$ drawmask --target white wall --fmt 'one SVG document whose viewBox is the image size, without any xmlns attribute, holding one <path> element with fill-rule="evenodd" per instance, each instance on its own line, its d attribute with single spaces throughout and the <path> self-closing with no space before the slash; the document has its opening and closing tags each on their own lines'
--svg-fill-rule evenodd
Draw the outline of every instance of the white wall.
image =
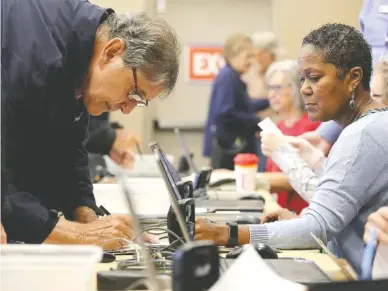
<svg viewBox="0 0 388 291">
<path fill-rule="evenodd" d="M 258 30 L 271 30 L 272 24 L 271 0 L 168 0 L 166 12 L 160 15 L 167 20 L 176 30 L 184 45 L 191 44 L 196 44 L 217 43 L 222 46 L 227 36 L 232 33 L 237 32 L 243 32 L 250 34 Z M 187 67 L 187 59 L 185 54 L 183 54 L 180 74 L 175 91 L 165 100 L 157 102 L 156 114 L 155 118 L 158 120 L 161 127 L 170 127 L 174 126 L 187 127 L 199 127 L 203 126 L 206 118 L 210 93 L 211 85 L 195 84 L 188 83 L 185 79 Z"/>
</svg>

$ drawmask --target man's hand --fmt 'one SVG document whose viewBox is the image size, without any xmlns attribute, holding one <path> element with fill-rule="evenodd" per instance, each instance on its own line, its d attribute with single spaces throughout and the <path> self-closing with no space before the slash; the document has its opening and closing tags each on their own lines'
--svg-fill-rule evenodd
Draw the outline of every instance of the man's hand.
<svg viewBox="0 0 388 291">
<path fill-rule="evenodd" d="M 123 129 L 117 129 L 116 132 L 116 138 L 113 144 L 112 148 L 118 150 L 123 150 L 135 147 L 136 145 L 141 143 L 140 139 L 135 133 L 127 131 Z"/>
<path fill-rule="evenodd" d="M 195 240 L 208 240 L 213 241 L 218 245 L 227 245 L 229 238 L 229 227 L 226 225 L 217 224 L 213 223 L 206 219 L 202 218 L 198 218 L 196 219 L 195 228 Z"/>
<path fill-rule="evenodd" d="M 119 151 L 121 150 L 116 150 L 112 149 L 110 153 L 110 157 L 114 162 L 122 167 L 122 168 L 129 169 L 133 168 L 133 167 L 135 163 L 135 153 L 131 150 L 130 149 Z"/>
<path fill-rule="evenodd" d="M 2 223 L 0 223 L 1 227 L 0 231 L 1 237 L 1 244 L 7 244 L 7 235 L 3 226 Z"/>
<path fill-rule="evenodd" d="M 140 140 L 136 134 L 126 131 L 122 129 L 116 129 L 116 138 L 112 146 L 110 153 L 110 158 L 119 165 L 124 168 L 128 169 L 133 167 L 135 162 L 135 153 L 130 149 L 139 144 L 140 144 Z"/>
<path fill-rule="evenodd" d="M 74 220 L 80 223 L 89 223 L 94 221 L 98 219 L 98 217 L 94 210 L 93 210 L 90 208 L 85 206 L 81 206 L 77 208 L 76 208 L 74 212 Z"/>
<path fill-rule="evenodd" d="M 378 242 L 386 244 L 388 244 L 388 207 L 381 207 L 379 210 L 371 214 L 368 218 L 368 220 L 365 226 L 364 235 L 364 240 L 366 243 L 370 240 L 369 239 L 370 232 L 372 228 L 376 228 L 377 232 L 377 238 Z"/>
<path fill-rule="evenodd" d="M 45 243 L 58 244 L 87 244 L 100 246 L 105 250 L 117 250 L 127 245 L 126 240 L 135 240 L 135 234 L 133 230 L 133 223 L 131 217 L 127 215 L 118 214 L 114 214 L 94 221 L 90 223 L 79 223 L 71 222 L 63 218 L 60 218 L 56 226 L 45 241 Z M 146 234 L 142 237 L 146 242 L 155 243 L 156 239 L 150 235 Z"/>
<path fill-rule="evenodd" d="M 299 217 L 294 213 L 292 212 L 287 209 L 283 208 L 280 208 L 276 210 L 267 214 L 261 219 L 261 223 L 266 223 L 275 221 L 288 220 Z"/>
</svg>

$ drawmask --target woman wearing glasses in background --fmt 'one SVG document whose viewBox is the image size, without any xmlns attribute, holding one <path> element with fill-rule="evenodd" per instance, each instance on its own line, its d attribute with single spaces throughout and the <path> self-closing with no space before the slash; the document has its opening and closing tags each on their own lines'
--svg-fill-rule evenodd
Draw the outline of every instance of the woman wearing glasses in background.
<svg viewBox="0 0 388 291">
<path fill-rule="evenodd" d="M 276 62 L 271 65 L 266 74 L 268 89 L 268 98 L 271 108 L 279 115 L 280 119 L 278 126 L 284 135 L 293 136 L 297 136 L 306 132 L 313 131 L 320 125 L 320 122 L 314 122 L 309 119 L 304 107 L 304 103 L 300 91 L 301 84 L 296 61 L 288 60 Z M 276 178 L 281 176 L 272 175 L 272 177 L 269 181 L 273 192 L 277 191 L 279 205 L 283 207 L 298 213 L 304 208 L 308 206 L 307 202 L 302 198 L 292 189 L 280 189 L 279 182 Z M 281 170 L 273 161 L 272 159 L 268 159 L 267 164 L 267 172 L 275 172 L 280 174 Z M 263 146 L 263 153 L 266 154 L 266 150 Z"/>
</svg>

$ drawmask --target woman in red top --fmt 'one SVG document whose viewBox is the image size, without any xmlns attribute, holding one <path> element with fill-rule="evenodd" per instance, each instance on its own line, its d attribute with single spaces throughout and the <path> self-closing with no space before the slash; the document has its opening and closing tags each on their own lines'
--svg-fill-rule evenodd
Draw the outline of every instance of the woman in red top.
<svg viewBox="0 0 388 291">
<path fill-rule="evenodd" d="M 309 120 L 304 108 L 304 103 L 300 91 L 300 81 L 296 61 L 288 60 L 277 62 L 271 65 L 267 72 L 266 76 L 268 85 L 268 99 L 270 103 L 270 107 L 279 115 L 280 121 L 278 124 L 279 129 L 286 135 L 291 136 L 297 136 L 306 132 L 313 131 L 320 125 L 320 122 L 314 122 Z M 303 208 L 307 207 L 309 204 L 294 191 L 283 191 L 278 193 L 278 201 L 279 205 L 299 214 Z M 266 168 L 267 172 L 279 172 L 281 171 L 273 161 L 269 157 Z"/>
</svg>

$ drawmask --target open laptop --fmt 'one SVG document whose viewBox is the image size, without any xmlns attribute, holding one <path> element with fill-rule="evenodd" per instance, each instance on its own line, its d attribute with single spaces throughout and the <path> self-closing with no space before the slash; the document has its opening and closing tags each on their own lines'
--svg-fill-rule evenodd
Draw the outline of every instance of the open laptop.
<svg viewBox="0 0 388 291">
<path fill-rule="evenodd" d="M 206 209 L 205 213 L 206 212 L 211 213 L 222 211 L 224 212 L 229 211 L 237 211 L 253 213 L 262 212 L 264 208 L 264 204 L 262 200 L 215 200 L 203 199 L 201 196 L 201 199 L 196 199 L 196 207 L 199 208 Z M 173 166 L 167 159 L 165 154 L 158 143 L 159 142 L 153 142 L 149 145 L 154 154 L 160 159 L 163 166 L 162 170 L 167 172 L 172 178 L 175 184 L 181 181 L 179 174 Z M 236 216 L 236 214 L 233 215 Z"/>
<path fill-rule="evenodd" d="M 326 282 L 330 282 L 329 277 L 311 260 L 288 258 L 282 258 L 276 259 L 265 260 L 266 263 L 279 275 L 289 280 L 300 283 L 305 284 L 319 283 Z M 179 199 L 179 192 L 170 174 L 166 170 L 167 167 L 163 164 L 165 160 L 160 149 L 155 149 L 156 158 L 159 166 L 162 171 L 162 176 L 169 190 L 172 191 L 171 196 L 175 199 Z M 220 273 L 224 272 L 236 260 L 230 259 L 220 258 Z M 179 225 L 182 229 L 182 233 L 190 233 L 190 238 L 186 241 L 193 241 L 194 233 L 193 229 L 188 229 L 187 224 L 183 223 Z"/>
</svg>

